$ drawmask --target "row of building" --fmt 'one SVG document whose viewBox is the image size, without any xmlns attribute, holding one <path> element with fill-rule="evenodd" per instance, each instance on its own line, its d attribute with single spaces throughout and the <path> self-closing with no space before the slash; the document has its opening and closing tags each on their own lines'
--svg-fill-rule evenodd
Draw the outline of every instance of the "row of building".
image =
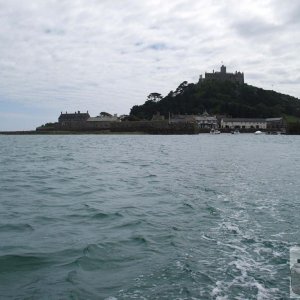
<svg viewBox="0 0 300 300">
<path fill-rule="evenodd" d="M 281 117 L 275 118 L 231 118 L 226 116 L 218 115 L 209 115 L 206 111 L 201 115 L 170 115 L 169 122 L 172 123 L 196 123 L 199 129 L 220 129 L 229 130 L 240 129 L 251 130 L 257 129 L 275 131 L 280 131 L 284 132 L 286 128 L 285 120 Z M 153 119 L 157 119 L 159 115 L 155 115 Z"/>
<path fill-rule="evenodd" d="M 113 132 L 119 133 L 124 132 L 130 132 L 156 134 L 195 134 L 198 132 L 197 124 L 193 122 L 170 123 L 168 120 L 163 119 L 148 121 L 150 120 L 132 121 L 124 120 L 123 116 L 112 115 L 105 113 L 101 113 L 99 116 L 91 117 L 88 112 L 84 113 L 79 112 L 72 113 L 61 113 L 58 119 L 58 122 L 52 123 L 48 123 L 35 129 L 39 132 L 92 132 L 104 133 Z"/>
<path fill-rule="evenodd" d="M 68 126 L 73 122 L 121 122 L 121 118 L 116 115 L 118 114 L 111 115 L 107 113 L 101 113 L 97 116 L 96 117 L 92 117 L 90 116 L 88 110 L 85 114 L 79 111 L 78 112 L 72 113 L 67 113 L 69 112 L 63 113 L 61 111 L 61 113 L 58 119 L 58 123 L 62 126 Z"/>
<path fill-rule="evenodd" d="M 168 119 L 158 113 L 154 115 L 151 121 L 141 121 L 144 125 L 150 122 L 157 126 L 166 126 L 166 124 L 192 124 L 199 129 L 223 129 L 224 131 L 238 129 L 242 131 L 257 130 L 257 129 L 267 131 L 279 131 L 284 132 L 286 129 L 286 123 L 282 117 L 274 118 L 232 118 L 220 115 L 210 115 L 205 111 L 202 115 L 174 114 L 170 114 Z M 58 123 L 54 123 L 55 127 L 61 130 L 78 129 L 110 129 L 111 127 L 118 128 L 133 126 L 133 122 L 137 126 L 139 121 L 123 121 L 122 118 L 117 116 L 117 114 L 113 115 L 102 113 L 95 117 L 91 117 L 88 112 L 84 113 L 79 111 L 74 113 L 61 113 L 58 119 Z"/>
<path fill-rule="evenodd" d="M 124 118 L 113 115 L 103 112 L 95 117 L 91 117 L 88 112 L 84 113 L 79 111 L 74 113 L 61 113 L 57 123 L 47 124 L 36 129 L 40 131 L 58 130 L 63 131 L 100 131 L 104 130 L 118 132 L 132 132 L 136 131 L 162 133 L 189 133 L 206 132 L 212 129 L 219 129 L 223 131 L 239 130 L 247 132 L 257 130 L 282 132 L 286 132 L 286 125 L 285 121 L 282 117 L 274 118 L 233 118 L 222 115 L 209 115 L 206 111 L 200 115 L 191 115 L 171 114 L 166 118 L 158 113 L 154 115 L 151 121 L 144 120 L 140 121 L 124 121 Z M 219 72 L 205 73 L 205 77 L 200 76 L 199 85 L 204 81 L 228 81 L 239 84 L 244 84 L 244 73 L 237 71 L 234 73 L 227 73 L 226 66 L 222 65 Z"/>
</svg>

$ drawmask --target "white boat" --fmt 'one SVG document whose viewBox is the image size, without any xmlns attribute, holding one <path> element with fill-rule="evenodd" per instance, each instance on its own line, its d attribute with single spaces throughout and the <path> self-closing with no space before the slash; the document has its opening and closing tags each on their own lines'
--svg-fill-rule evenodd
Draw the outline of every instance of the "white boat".
<svg viewBox="0 0 300 300">
<path fill-rule="evenodd" d="M 264 133 L 261 131 L 257 131 L 253 133 L 256 135 L 260 135 Z"/>
<path fill-rule="evenodd" d="M 210 134 L 220 134 L 221 132 L 219 130 L 215 129 L 211 129 L 210 132 Z"/>
<path fill-rule="evenodd" d="M 238 129 L 233 130 L 235 131 L 231 131 L 231 134 L 239 134 L 240 133 Z"/>
</svg>

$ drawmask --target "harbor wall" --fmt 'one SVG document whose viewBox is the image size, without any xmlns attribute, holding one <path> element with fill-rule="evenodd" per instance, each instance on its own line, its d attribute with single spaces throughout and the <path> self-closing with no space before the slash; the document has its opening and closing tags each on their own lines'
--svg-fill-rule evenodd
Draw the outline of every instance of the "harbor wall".
<svg viewBox="0 0 300 300">
<path fill-rule="evenodd" d="M 113 122 L 95 121 L 91 122 L 85 121 L 71 121 L 63 124 L 57 123 L 51 124 L 51 126 L 39 127 L 36 130 L 40 132 L 61 131 L 88 132 L 100 132 L 100 131 L 117 133 L 118 132 L 123 133 L 138 132 L 152 134 L 195 134 L 199 133 L 196 123 L 171 123 L 170 125 L 168 121 L 133 121 Z"/>
</svg>

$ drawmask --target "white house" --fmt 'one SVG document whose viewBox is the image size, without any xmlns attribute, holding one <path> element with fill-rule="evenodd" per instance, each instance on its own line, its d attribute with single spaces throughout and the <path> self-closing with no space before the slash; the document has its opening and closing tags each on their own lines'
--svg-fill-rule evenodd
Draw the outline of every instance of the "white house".
<svg viewBox="0 0 300 300">
<path fill-rule="evenodd" d="M 117 114 L 115 114 L 112 116 L 107 115 L 103 115 L 99 114 L 101 115 L 95 117 L 91 117 L 88 119 L 86 120 L 89 122 L 94 122 L 98 121 L 103 122 L 120 122 L 122 121 L 118 118 Z"/>
<path fill-rule="evenodd" d="M 207 128 L 209 129 L 218 127 L 218 122 L 216 116 L 210 116 L 206 111 L 201 115 L 173 115 L 170 121 L 172 123 L 197 123 L 198 127 L 201 128 Z"/>
<path fill-rule="evenodd" d="M 266 129 L 267 127 L 267 123 L 266 119 L 242 118 L 223 118 L 221 121 L 221 128 L 236 129 Z"/>
<path fill-rule="evenodd" d="M 197 123 L 199 128 L 207 128 L 211 129 L 212 128 L 217 128 L 218 126 L 218 122 L 216 116 L 211 116 L 205 111 L 203 114 L 198 116 L 198 115 L 195 116 L 195 120 Z"/>
</svg>

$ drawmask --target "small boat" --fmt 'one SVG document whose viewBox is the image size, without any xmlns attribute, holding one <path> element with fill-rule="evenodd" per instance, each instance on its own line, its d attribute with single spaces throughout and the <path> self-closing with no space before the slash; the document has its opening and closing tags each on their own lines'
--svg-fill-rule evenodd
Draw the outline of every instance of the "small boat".
<svg viewBox="0 0 300 300">
<path fill-rule="evenodd" d="M 264 133 L 261 131 L 257 131 L 253 133 L 256 135 L 260 135 Z"/>
<path fill-rule="evenodd" d="M 211 129 L 210 132 L 210 134 L 220 134 L 221 132 L 219 130 L 215 129 Z"/>
<path fill-rule="evenodd" d="M 231 131 L 231 134 L 239 134 L 240 133 L 238 129 L 233 130 L 235 131 Z"/>
</svg>

